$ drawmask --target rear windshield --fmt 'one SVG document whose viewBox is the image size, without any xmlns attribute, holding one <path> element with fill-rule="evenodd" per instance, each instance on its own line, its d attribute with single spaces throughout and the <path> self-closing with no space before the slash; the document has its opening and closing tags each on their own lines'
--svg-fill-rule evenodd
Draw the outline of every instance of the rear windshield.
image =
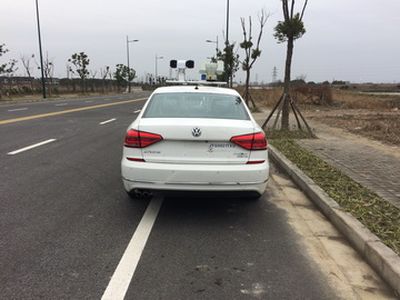
<svg viewBox="0 0 400 300">
<path fill-rule="evenodd" d="M 249 120 L 249 116 L 240 97 L 230 95 L 206 93 L 165 93 L 163 94 L 157 94 L 153 95 L 146 110 L 143 115 L 143 118 L 203 118 L 224 119 Z"/>
</svg>

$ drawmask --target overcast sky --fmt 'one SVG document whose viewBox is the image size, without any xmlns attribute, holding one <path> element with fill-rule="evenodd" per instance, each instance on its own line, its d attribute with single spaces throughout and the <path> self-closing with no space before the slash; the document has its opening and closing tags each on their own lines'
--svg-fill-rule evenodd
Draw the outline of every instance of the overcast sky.
<svg viewBox="0 0 400 300">
<path fill-rule="evenodd" d="M 66 77 L 65 64 L 72 53 L 83 51 L 90 56 L 90 69 L 97 70 L 106 65 L 114 66 L 119 63 L 126 63 L 126 34 L 131 39 L 140 39 L 138 43 L 131 44 L 131 64 L 137 71 L 139 76 L 143 76 L 146 72 L 154 74 L 155 54 L 161 55 L 165 58 L 159 61 L 159 74 L 168 75 L 169 59 L 194 59 L 198 65 L 215 52 L 215 46 L 204 41 L 218 37 L 222 46 L 222 33 L 225 27 L 226 0 L 130 0 L 39 0 L 43 48 L 54 61 L 56 69 L 56 76 Z M 319 81 L 336 79 L 357 82 L 400 82 L 400 0 L 309 0 L 309 4 L 304 20 L 307 32 L 302 39 L 295 42 L 293 77 L 306 75 L 307 81 Z M 282 78 L 286 50 L 284 45 L 277 44 L 273 37 L 273 28 L 282 17 L 280 0 L 231 0 L 230 40 L 240 42 L 242 37 L 239 17 L 256 16 L 263 7 L 271 16 L 266 25 L 266 29 L 262 42 L 262 54 L 252 73 L 252 80 L 271 82 L 273 66 L 278 67 L 278 78 Z M 38 47 L 34 0 L 1 0 L 2 4 L 0 19 L 0 43 L 5 43 L 10 51 L 0 61 L 34 53 L 38 58 Z M 195 71 L 190 71 L 190 77 L 197 79 L 200 75 Z M 238 80 L 243 79 L 243 71 L 238 71 Z M 21 66 L 17 74 L 24 74 Z M 237 52 L 242 55 L 240 48 Z"/>
</svg>

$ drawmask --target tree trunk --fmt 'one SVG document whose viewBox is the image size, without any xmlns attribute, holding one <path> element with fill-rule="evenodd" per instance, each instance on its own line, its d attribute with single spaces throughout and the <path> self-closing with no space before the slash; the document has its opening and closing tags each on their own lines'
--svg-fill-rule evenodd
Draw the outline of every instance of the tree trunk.
<svg viewBox="0 0 400 300">
<path fill-rule="evenodd" d="M 245 95 L 245 100 L 247 107 L 249 104 L 249 92 L 250 76 L 250 70 L 246 70 L 246 75 L 245 90 L 244 97 Z"/>
<path fill-rule="evenodd" d="M 289 130 L 289 95 L 290 91 L 291 71 L 292 56 L 293 54 L 294 41 L 293 37 L 289 37 L 287 43 L 287 52 L 285 68 L 284 89 L 284 101 L 282 111 L 282 118 L 281 129 Z"/>
</svg>

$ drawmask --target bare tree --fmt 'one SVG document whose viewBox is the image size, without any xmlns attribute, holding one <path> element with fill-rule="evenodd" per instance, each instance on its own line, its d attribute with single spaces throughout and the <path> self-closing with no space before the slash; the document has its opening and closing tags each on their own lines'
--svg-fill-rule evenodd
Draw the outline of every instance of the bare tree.
<svg viewBox="0 0 400 300">
<path fill-rule="evenodd" d="M 21 54 L 20 59 L 24 68 L 25 72 L 28 77 L 30 82 L 30 87 L 32 95 L 33 93 L 33 83 L 32 72 L 31 59 L 34 58 L 34 54 L 28 56 L 24 55 L 22 55 Z"/>
<path fill-rule="evenodd" d="M 261 55 L 260 44 L 264 28 L 269 16 L 262 10 L 259 16 L 259 25 L 260 25 L 258 37 L 255 46 L 253 42 L 252 29 L 252 19 L 253 18 L 249 17 L 248 22 L 248 30 L 246 29 L 246 25 L 245 18 L 241 18 L 241 23 L 243 34 L 243 41 L 240 45 L 241 48 L 244 49 L 245 57 L 241 63 L 242 65 L 242 69 L 246 72 L 246 76 L 244 97 L 247 105 L 248 105 L 250 100 L 254 109 L 256 109 L 256 105 L 251 95 L 249 90 L 250 78 L 250 73 L 252 68 L 256 61 Z"/>
<path fill-rule="evenodd" d="M 53 87 L 54 81 L 53 83 L 54 73 L 54 59 L 49 59 L 48 54 L 46 51 L 46 57 L 43 62 L 43 64 L 44 72 L 48 87 L 48 92 L 50 97 L 51 96 L 53 91 Z"/>
<path fill-rule="evenodd" d="M 105 93 L 105 84 L 107 76 L 111 73 L 110 67 L 108 66 L 103 67 L 105 68 L 100 68 L 100 75 L 102 79 L 102 92 Z"/>
<path fill-rule="evenodd" d="M 48 52 L 46 52 L 46 56 L 43 61 L 43 68 L 45 79 L 45 87 L 48 91 L 50 97 L 52 94 L 52 89 L 54 74 L 54 58 L 49 59 L 48 54 Z M 35 63 L 36 65 L 38 70 L 42 69 L 41 68 L 40 63 L 38 63 L 35 59 Z"/>
<path fill-rule="evenodd" d="M 95 79 L 97 74 L 97 70 L 95 71 L 90 71 L 91 83 L 91 92 L 94 92 L 95 90 Z"/>
<path fill-rule="evenodd" d="M 279 21 L 274 30 L 275 30 L 274 36 L 278 41 L 278 43 L 287 43 L 286 60 L 285 66 L 284 89 L 283 94 L 263 125 L 264 128 L 278 107 L 279 107 L 277 118 L 278 120 L 281 112 L 282 112 L 282 116 L 281 129 L 288 130 L 289 128 L 289 111 L 291 106 L 296 119 L 299 129 L 302 129 L 299 118 L 300 115 L 310 134 L 312 134 L 310 129 L 307 123 L 291 97 L 290 93 L 291 71 L 294 43 L 295 40 L 300 38 L 304 35 L 306 31 L 304 26 L 303 19 L 308 2 L 308 0 L 304 0 L 301 11 L 296 13 L 295 12 L 295 0 L 282 0 L 282 8 L 284 20 L 283 21 Z"/>
</svg>

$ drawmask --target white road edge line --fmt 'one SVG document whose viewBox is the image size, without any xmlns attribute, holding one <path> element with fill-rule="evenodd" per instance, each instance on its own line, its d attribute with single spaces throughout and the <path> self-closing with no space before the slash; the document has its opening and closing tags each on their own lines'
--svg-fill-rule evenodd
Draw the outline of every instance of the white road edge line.
<svg viewBox="0 0 400 300">
<path fill-rule="evenodd" d="M 6 154 L 9 155 L 13 155 L 18 154 L 25 151 L 41 146 L 52 142 L 56 141 L 56 139 L 50 139 L 45 141 L 43 141 L 29 146 L 10 152 Z"/>
<path fill-rule="evenodd" d="M 128 245 L 101 299 L 104 300 L 111 300 L 124 299 L 125 295 L 127 291 L 147 241 L 160 209 L 163 201 L 162 197 L 158 197 L 152 199 L 147 208 Z"/>
<path fill-rule="evenodd" d="M 116 118 L 112 118 L 112 119 L 107 120 L 99 123 L 99 125 L 103 125 L 114 121 L 116 120 Z"/>
<path fill-rule="evenodd" d="M 141 109 L 134 111 L 134 113 L 138 113 L 141 112 Z"/>
<path fill-rule="evenodd" d="M 19 111 L 28 110 L 28 108 L 18 108 L 16 109 L 9 109 L 8 112 L 12 112 Z"/>
</svg>

